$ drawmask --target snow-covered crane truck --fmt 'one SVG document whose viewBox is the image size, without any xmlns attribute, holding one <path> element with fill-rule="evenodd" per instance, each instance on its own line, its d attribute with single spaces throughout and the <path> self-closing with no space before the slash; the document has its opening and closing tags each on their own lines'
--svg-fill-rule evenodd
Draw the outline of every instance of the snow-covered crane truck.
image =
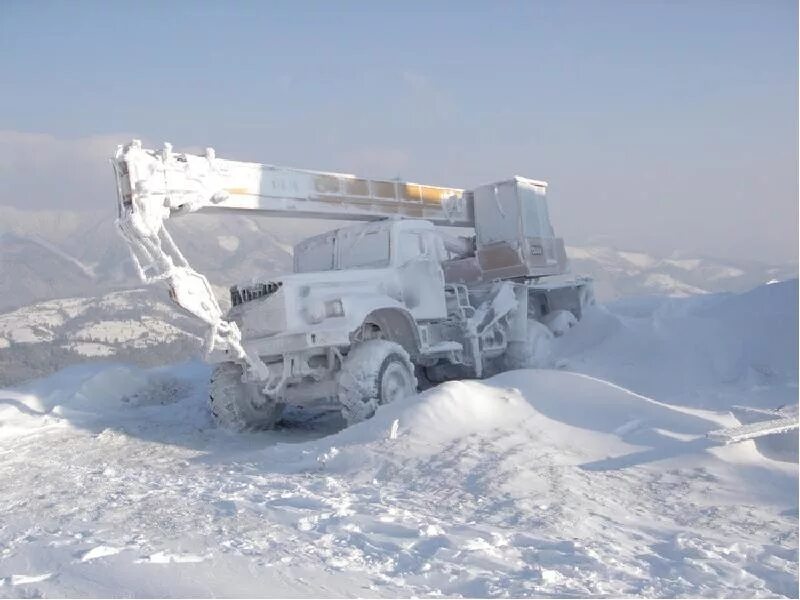
<svg viewBox="0 0 800 600">
<path fill-rule="evenodd" d="M 119 211 L 117 225 L 127 242 L 140 277 L 147 282 L 166 281 L 173 301 L 209 325 L 206 346 L 208 360 L 216 364 L 210 386 L 211 410 L 220 423 L 233 428 L 268 428 L 276 422 L 287 403 L 302 404 L 321 399 L 336 400 L 349 424 L 369 417 L 379 405 L 416 391 L 418 375 L 435 382 L 456 377 L 481 377 L 500 370 L 538 365 L 543 344 L 553 335 L 575 324 L 594 297 L 589 278 L 566 279 L 567 263 L 563 240 L 554 236 L 546 202 L 547 183 L 519 177 L 466 190 L 218 159 L 211 148 L 203 155 L 176 153 L 167 143 L 162 150 L 147 150 L 137 140 L 118 148 L 113 162 L 117 184 Z M 294 273 L 230 288 L 232 307 L 224 314 L 206 278 L 192 269 L 165 227 L 167 218 L 199 211 L 222 211 L 359 222 L 303 241 L 294 247 Z M 474 235 L 457 237 L 444 228 L 473 228 Z"/>
</svg>

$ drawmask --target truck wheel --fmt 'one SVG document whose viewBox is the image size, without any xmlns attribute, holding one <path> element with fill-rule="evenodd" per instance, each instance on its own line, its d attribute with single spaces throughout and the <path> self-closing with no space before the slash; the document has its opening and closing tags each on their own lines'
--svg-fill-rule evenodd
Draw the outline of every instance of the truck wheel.
<svg viewBox="0 0 800 600">
<path fill-rule="evenodd" d="M 237 431 L 249 429 L 272 429 L 283 412 L 284 404 L 263 396 L 257 383 L 242 381 L 243 370 L 241 365 L 231 362 L 217 364 L 213 372 L 210 383 L 210 406 L 212 414 L 219 425 L 225 428 Z"/>
<path fill-rule="evenodd" d="M 510 342 L 504 356 L 505 368 L 509 370 L 528 368 L 539 368 L 545 366 L 550 355 L 553 334 L 547 326 L 534 319 L 529 319 L 527 323 L 527 339 L 523 342 Z"/>
<path fill-rule="evenodd" d="M 414 374 L 414 367 L 407 352 L 398 343 L 377 339 L 363 342 L 353 346 L 343 362 L 342 368 L 338 375 L 339 400 L 342 406 L 342 415 L 349 425 L 371 417 L 379 405 L 398 400 L 415 393 L 417 388 L 417 380 Z"/>
<path fill-rule="evenodd" d="M 565 334 L 568 330 L 576 325 L 578 321 L 573 313 L 568 310 L 556 310 L 542 317 L 542 323 L 548 327 L 555 337 L 559 337 Z"/>
</svg>

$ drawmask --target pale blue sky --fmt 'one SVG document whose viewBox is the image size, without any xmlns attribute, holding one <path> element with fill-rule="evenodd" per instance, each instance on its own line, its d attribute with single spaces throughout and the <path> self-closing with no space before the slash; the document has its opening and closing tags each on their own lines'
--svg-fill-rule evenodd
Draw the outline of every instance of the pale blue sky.
<svg viewBox="0 0 800 600">
<path fill-rule="evenodd" d="M 168 139 L 178 147 L 215 147 L 219 156 L 467 187 L 516 174 L 549 180 L 554 226 L 571 243 L 595 241 L 668 254 L 674 250 L 774 260 L 797 257 L 797 6 L 792 1 L 577 1 L 555 2 L 55 2 L 4 0 L 0 5 L 0 203 L 20 206 L 113 209 L 113 189 L 102 157 L 112 154 L 115 143 L 135 134 L 154 144 Z"/>
</svg>

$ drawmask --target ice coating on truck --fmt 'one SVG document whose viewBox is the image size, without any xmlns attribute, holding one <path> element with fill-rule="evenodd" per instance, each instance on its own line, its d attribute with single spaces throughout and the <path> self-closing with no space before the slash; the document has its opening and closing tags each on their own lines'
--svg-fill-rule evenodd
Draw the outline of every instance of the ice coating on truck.
<svg viewBox="0 0 800 600">
<path fill-rule="evenodd" d="M 569 277 L 563 239 L 556 237 L 548 213 L 545 182 L 521 177 L 498 181 L 469 190 L 406 182 L 368 179 L 345 174 L 295 169 L 220 159 L 210 148 L 203 156 L 173 152 L 169 144 L 159 151 L 144 149 L 137 141 L 119 148 L 113 161 L 117 182 L 120 227 L 140 276 L 147 282 L 165 281 L 176 304 L 210 326 L 206 342 L 208 360 L 217 365 L 211 383 L 211 410 L 222 424 L 236 428 L 269 427 L 277 423 L 284 406 L 323 399 L 338 405 L 348 423 L 368 418 L 379 405 L 415 391 L 421 381 L 433 382 L 453 378 L 484 377 L 503 370 L 540 364 L 549 339 L 575 325 L 594 298 L 590 279 Z M 224 315 L 206 278 L 192 268 L 165 227 L 168 219 L 194 212 L 232 212 L 278 217 L 322 218 L 356 223 L 305 240 L 294 247 L 294 273 L 230 288 L 232 309 Z M 467 235 L 453 235 L 439 226 L 461 227 Z"/>
</svg>

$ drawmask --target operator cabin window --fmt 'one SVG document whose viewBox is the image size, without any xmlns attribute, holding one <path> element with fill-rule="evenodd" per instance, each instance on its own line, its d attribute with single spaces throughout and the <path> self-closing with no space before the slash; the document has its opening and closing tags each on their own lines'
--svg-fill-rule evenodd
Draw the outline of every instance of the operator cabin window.
<svg viewBox="0 0 800 600">
<path fill-rule="evenodd" d="M 400 242 L 398 248 L 398 265 L 403 265 L 413 260 L 418 258 L 424 253 L 424 249 L 422 236 L 418 233 L 413 233 L 405 232 L 400 237 Z"/>
<path fill-rule="evenodd" d="M 538 194 L 531 190 L 520 188 L 521 201 L 523 206 L 524 222 L 524 229 L 526 237 L 539 237 L 543 238 L 554 237 L 554 233 L 551 226 L 547 206 L 546 197 L 542 194 Z"/>
<path fill-rule="evenodd" d="M 389 266 L 389 233 L 386 229 L 372 231 L 350 232 L 341 236 L 339 242 L 341 250 L 339 268 L 343 269 L 354 268 L 380 268 Z"/>
</svg>

